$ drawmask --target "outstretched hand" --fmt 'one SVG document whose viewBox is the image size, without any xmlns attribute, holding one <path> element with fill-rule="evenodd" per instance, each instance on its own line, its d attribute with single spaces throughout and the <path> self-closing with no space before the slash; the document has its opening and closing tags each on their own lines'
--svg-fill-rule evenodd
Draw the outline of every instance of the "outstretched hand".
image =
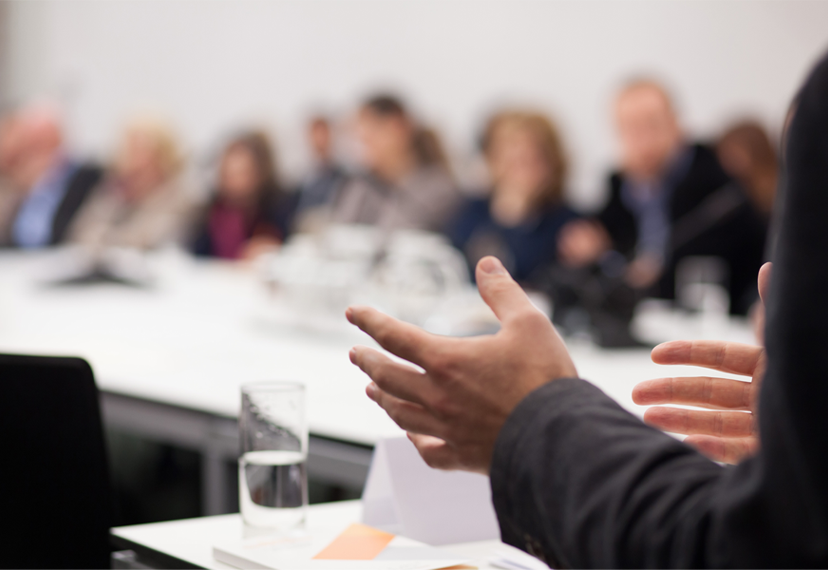
<svg viewBox="0 0 828 570">
<path fill-rule="evenodd" d="M 456 338 L 433 335 L 367 307 L 350 307 L 346 313 L 348 320 L 370 335 L 387 351 L 416 366 L 395 361 L 379 351 L 359 346 L 351 350 L 349 358 L 373 380 L 366 390 L 368 396 L 381 406 L 398 425 L 405 430 L 428 465 L 444 469 L 460 469 L 488 474 L 496 438 L 507 418 L 522 399 L 541 385 L 559 378 L 576 376 L 575 367 L 562 340 L 548 318 L 533 306 L 524 292 L 510 276 L 496 258 L 486 257 L 478 263 L 476 277 L 481 296 L 494 312 L 501 324 L 501 330 L 493 335 L 469 338 Z"/>
<path fill-rule="evenodd" d="M 756 452 L 759 445 L 756 406 L 761 382 L 765 369 L 766 361 L 764 347 L 719 341 L 675 341 L 659 345 L 652 352 L 653 362 L 666 365 L 690 365 L 750 377 L 750 382 L 706 376 L 678 378 L 663 378 L 640 383 L 633 389 L 633 401 L 641 405 L 679 404 L 707 408 L 712 411 L 691 410 L 658 406 L 648 409 L 644 416 L 645 422 L 666 431 L 688 435 L 685 441 L 712 459 L 729 463 L 735 463 Z M 759 272 L 759 290 L 762 300 L 766 299 L 770 279 L 771 263 L 766 263 Z"/>
</svg>

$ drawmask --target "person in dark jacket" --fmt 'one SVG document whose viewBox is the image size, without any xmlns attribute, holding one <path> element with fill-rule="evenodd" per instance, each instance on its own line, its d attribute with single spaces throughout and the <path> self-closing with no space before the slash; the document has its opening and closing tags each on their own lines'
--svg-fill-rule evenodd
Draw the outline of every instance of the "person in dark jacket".
<svg viewBox="0 0 828 570">
<path fill-rule="evenodd" d="M 22 248 L 38 248 L 60 244 L 66 240 L 69 228 L 74 218 L 102 177 L 103 171 L 99 166 L 80 163 L 69 156 L 64 148 L 62 128 L 59 113 L 50 106 L 39 104 L 22 109 L 16 116 L 16 135 L 18 139 L 15 159 L 10 167 L 10 178 L 19 195 L 17 208 L 10 220 L 6 234 L 10 245 Z"/>
<path fill-rule="evenodd" d="M 662 86 L 652 80 L 636 80 L 625 87 L 618 96 L 615 108 L 616 123 L 622 154 L 622 168 L 609 177 L 609 202 L 594 219 L 571 224 L 562 231 L 559 257 L 573 268 L 600 267 L 604 272 L 622 274 L 624 283 L 641 294 L 675 299 L 675 272 L 682 260 L 691 256 L 711 256 L 721 258 L 729 271 L 724 284 L 730 293 L 731 313 L 745 314 L 757 297 L 755 277 L 762 262 L 766 233 L 764 220 L 739 185 L 733 182 L 720 165 L 714 151 L 704 145 L 688 143 L 681 129 L 670 97 Z"/>
<path fill-rule="evenodd" d="M 290 222 L 291 207 L 279 184 L 272 146 L 267 136 L 259 132 L 250 132 L 238 136 L 227 145 L 222 156 L 219 171 L 219 179 L 214 196 L 197 223 L 191 251 L 198 256 L 222 258 L 227 260 L 250 259 L 263 252 L 278 246 L 286 237 Z"/>
<path fill-rule="evenodd" d="M 348 171 L 338 162 L 334 152 L 334 127 L 327 117 L 319 115 L 312 118 L 308 123 L 307 137 L 312 155 L 313 163 L 306 178 L 299 187 L 293 223 L 294 231 L 312 233 L 326 225 L 327 211 L 349 179 Z"/>
<path fill-rule="evenodd" d="M 577 215 L 563 203 L 567 163 L 561 139 L 553 122 L 542 113 L 522 110 L 504 110 L 494 115 L 487 124 L 482 141 L 493 184 L 485 198 L 469 199 L 458 216 L 450 225 L 447 232 L 454 246 L 463 252 L 472 271 L 479 260 L 486 255 L 498 256 L 518 281 L 531 286 L 539 269 L 555 262 L 557 254 L 557 237 L 561 227 Z"/>
<path fill-rule="evenodd" d="M 816 67 L 798 95 L 787 138 L 786 161 L 777 220 L 780 224 L 768 294 L 765 334 L 766 354 L 746 345 L 712 341 L 679 341 L 660 346 L 652 356 L 659 363 L 700 365 L 726 372 L 749 372 L 764 379 L 758 392 L 758 451 L 737 465 L 723 468 L 689 446 L 645 424 L 577 374 L 569 354 L 554 328 L 533 306 L 495 258 L 484 258 L 477 268 L 480 293 L 501 320 L 502 328 L 496 335 L 461 339 L 435 336 L 366 307 L 351 307 L 345 315 L 389 351 L 420 366 L 415 369 L 365 346 L 352 349 L 350 358 L 373 379 L 366 392 L 406 431 L 429 466 L 490 473 L 493 501 L 504 540 L 548 562 L 553 568 L 620 567 L 828 567 L 828 433 L 828 253 L 828 191 L 828 60 L 826 56 Z"/>
</svg>

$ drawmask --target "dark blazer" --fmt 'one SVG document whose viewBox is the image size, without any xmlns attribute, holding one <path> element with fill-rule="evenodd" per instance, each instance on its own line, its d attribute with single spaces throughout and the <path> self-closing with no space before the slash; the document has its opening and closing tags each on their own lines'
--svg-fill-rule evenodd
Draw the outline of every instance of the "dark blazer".
<svg viewBox="0 0 828 570">
<path fill-rule="evenodd" d="M 819 64 L 800 93 L 787 144 L 787 178 L 781 202 L 781 225 L 776 246 L 765 334 L 768 361 L 759 404 L 761 451 L 734 467 L 721 467 L 672 437 L 645 425 L 583 379 L 559 379 L 534 391 L 515 409 L 500 433 L 494 453 L 491 475 L 493 498 L 504 540 L 547 560 L 554 567 L 828 567 L 828 349 L 828 190 L 828 57 Z"/>
<path fill-rule="evenodd" d="M 65 241 L 68 229 L 75 216 L 91 193 L 100 181 L 103 175 L 103 171 L 100 167 L 90 164 L 81 164 L 69 178 L 64 196 L 54 215 L 52 226 L 51 245 L 56 245 Z"/>
<path fill-rule="evenodd" d="M 755 281 L 757 272 L 762 263 L 767 230 L 765 221 L 749 202 L 742 190 L 732 182 L 720 165 L 714 152 L 704 145 L 696 144 L 691 147 L 692 159 L 686 173 L 673 188 L 669 203 L 669 217 L 671 232 L 664 275 L 653 294 L 669 299 L 675 298 L 675 271 L 678 261 L 689 256 L 716 256 L 724 259 L 730 270 L 729 286 L 733 312 L 745 314 L 757 296 Z M 622 199 L 623 173 L 615 172 L 609 178 L 610 196 L 607 204 L 597 217 L 607 230 L 613 242 L 613 248 L 631 260 L 634 255 L 638 237 L 637 221 Z"/>
</svg>

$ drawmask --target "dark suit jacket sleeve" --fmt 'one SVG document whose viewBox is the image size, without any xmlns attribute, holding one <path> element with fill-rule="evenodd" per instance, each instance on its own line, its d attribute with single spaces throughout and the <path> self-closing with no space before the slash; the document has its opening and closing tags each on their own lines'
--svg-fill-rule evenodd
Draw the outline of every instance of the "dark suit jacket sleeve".
<svg viewBox="0 0 828 570">
<path fill-rule="evenodd" d="M 72 174 L 67 182 L 67 188 L 63 198 L 56 211 L 52 224 L 51 244 L 56 245 L 64 242 L 68 231 L 75 216 L 103 177 L 103 170 L 95 165 L 86 164 L 78 167 L 76 171 Z"/>
<path fill-rule="evenodd" d="M 828 58 L 819 65 L 798 97 L 798 107 L 791 125 L 787 153 L 788 174 L 767 314 L 766 338 L 768 367 L 761 393 L 759 416 L 762 451 L 736 467 L 721 468 L 678 441 L 642 424 L 588 382 L 576 379 L 557 380 L 533 392 L 517 407 L 502 430 L 495 448 L 492 470 L 493 498 L 504 540 L 545 558 L 553 567 L 734 567 L 828 567 L 828 299 L 828 223 Z"/>
</svg>

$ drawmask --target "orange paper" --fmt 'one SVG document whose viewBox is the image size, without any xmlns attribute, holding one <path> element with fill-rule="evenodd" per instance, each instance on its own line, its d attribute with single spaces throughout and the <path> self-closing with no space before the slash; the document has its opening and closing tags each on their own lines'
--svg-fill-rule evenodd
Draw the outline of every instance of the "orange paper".
<svg viewBox="0 0 828 570">
<path fill-rule="evenodd" d="M 356 523 L 350 526 L 313 558 L 320 560 L 372 560 L 383 551 L 394 538 L 394 535 L 365 525 Z"/>
</svg>

